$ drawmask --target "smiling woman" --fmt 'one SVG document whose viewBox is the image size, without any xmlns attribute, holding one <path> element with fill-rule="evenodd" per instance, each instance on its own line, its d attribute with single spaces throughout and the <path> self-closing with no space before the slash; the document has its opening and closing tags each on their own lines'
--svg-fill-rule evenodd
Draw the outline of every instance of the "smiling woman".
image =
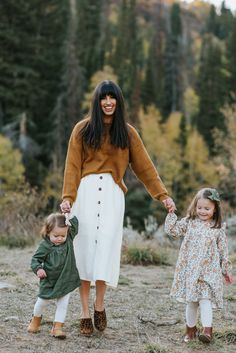
<svg viewBox="0 0 236 353">
<path fill-rule="evenodd" d="M 96 297 L 94 303 L 94 325 L 99 331 L 103 331 L 107 325 L 106 314 L 104 304 L 104 298 L 107 286 L 116 287 L 119 279 L 120 257 L 123 229 L 124 205 L 124 198 L 127 188 L 123 180 L 126 170 L 130 164 L 136 175 L 144 184 L 152 197 L 162 202 L 168 211 L 173 211 L 175 207 L 174 202 L 169 196 L 136 130 L 125 121 L 125 109 L 123 96 L 120 87 L 112 81 L 107 80 L 100 83 L 94 91 L 89 117 L 78 123 L 73 130 L 69 143 L 64 176 L 63 199 L 61 210 L 65 213 L 70 212 L 79 219 L 79 232 L 74 241 L 75 257 L 81 280 L 80 294 L 82 307 L 80 323 L 80 335 L 91 335 L 94 329 L 89 310 L 89 301 L 90 283 L 94 282 L 96 286 Z"/>
</svg>

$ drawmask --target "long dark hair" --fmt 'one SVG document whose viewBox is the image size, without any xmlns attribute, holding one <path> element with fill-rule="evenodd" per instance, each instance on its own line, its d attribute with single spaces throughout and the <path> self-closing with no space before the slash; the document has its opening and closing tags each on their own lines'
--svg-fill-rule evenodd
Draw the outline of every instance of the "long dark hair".
<svg viewBox="0 0 236 353">
<path fill-rule="evenodd" d="M 127 124 L 125 120 L 125 113 L 124 100 L 122 92 L 119 86 L 112 81 L 106 80 L 98 84 L 94 91 L 90 111 L 90 118 L 88 122 L 81 131 L 83 138 L 84 143 L 93 148 L 98 149 L 101 147 L 103 136 L 104 131 L 103 112 L 101 108 L 100 103 L 101 99 L 105 97 L 106 95 L 110 95 L 116 99 L 116 109 L 114 113 L 112 122 L 110 130 L 110 136 L 111 144 L 116 147 L 124 149 L 129 146 L 129 138 L 128 133 Z"/>
<path fill-rule="evenodd" d="M 222 218 L 220 200 L 219 195 L 216 189 L 212 188 L 204 188 L 200 190 L 199 190 L 193 199 L 187 211 L 187 218 L 191 219 L 195 219 L 197 216 L 196 209 L 198 200 L 202 198 L 204 199 L 208 199 L 214 204 L 215 208 L 215 209 L 213 217 L 214 223 L 213 228 L 221 228 L 222 224 Z"/>
</svg>

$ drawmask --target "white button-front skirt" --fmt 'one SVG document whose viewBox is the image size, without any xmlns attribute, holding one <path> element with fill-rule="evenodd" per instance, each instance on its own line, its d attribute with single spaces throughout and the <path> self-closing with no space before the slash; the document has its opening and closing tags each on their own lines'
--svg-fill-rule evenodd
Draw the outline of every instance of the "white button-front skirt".
<svg viewBox="0 0 236 353">
<path fill-rule="evenodd" d="M 81 279 L 94 282 L 97 280 L 104 280 L 108 286 L 116 287 L 118 283 L 120 267 L 120 258 L 123 230 L 124 206 L 124 194 L 120 187 L 115 183 L 110 173 L 105 173 L 101 174 L 92 174 L 82 178 L 77 194 L 76 200 L 72 208 L 72 214 L 78 218 L 79 224 L 79 232 L 74 241 L 74 247 L 76 262 Z"/>
</svg>

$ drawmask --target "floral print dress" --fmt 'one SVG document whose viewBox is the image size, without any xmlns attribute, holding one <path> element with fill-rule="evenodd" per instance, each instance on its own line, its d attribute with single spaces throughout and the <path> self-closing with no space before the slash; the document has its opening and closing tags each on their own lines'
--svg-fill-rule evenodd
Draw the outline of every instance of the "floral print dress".
<svg viewBox="0 0 236 353">
<path fill-rule="evenodd" d="M 223 308 L 223 280 L 222 275 L 231 272 L 231 264 L 228 258 L 228 254 L 227 241 L 225 231 L 225 224 L 220 228 L 212 228 L 213 223 L 200 220 L 199 218 L 194 219 L 183 218 L 178 221 L 177 216 L 173 213 L 169 213 L 166 218 L 165 223 L 165 232 L 175 238 L 184 237 L 180 250 L 176 266 L 173 284 L 171 290 L 171 296 L 175 297 L 178 301 L 186 303 L 189 302 L 197 302 L 202 299 L 210 299 L 212 303 L 212 308 Z"/>
</svg>

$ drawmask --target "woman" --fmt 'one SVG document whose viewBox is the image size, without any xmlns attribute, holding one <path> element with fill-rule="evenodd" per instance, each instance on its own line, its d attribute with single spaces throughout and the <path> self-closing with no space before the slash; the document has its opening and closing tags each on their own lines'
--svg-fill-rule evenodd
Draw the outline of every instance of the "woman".
<svg viewBox="0 0 236 353">
<path fill-rule="evenodd" d="M 65 168 L 63 192 L 63 200 L 61 204 L 61 209 L 63 213 L 71 212 L 79 219 L 79 234 L 74 241 L 75 256 L 81 280 L 80 294 L 82 307 L 80 323 L 80 333 L 84 335 L 91 335 L 93 331 L 93 325 L 89 310 L 89 301 L 90 283 L 94 281 L 96 288 L 96 298 L 94 304 L 94 325 L 99 331 L 103 331 L 107 325 L 106 314 L 104 306 L 104 298 L 107 285 L 117 287 L 119 275 L 124 209 L 124 195 L 127 189 L 122 179 L 129 164 L 140 181 L 142 181 L 148 191 L 153 198 L 161 201 L 170 213 L 175 210 L 175 204 L 168 194 L 136 130 L 132 126 L 125 122 L 124 103 L 122 92 L 118 85 L 111 81 L 106 80 L 100 83 L 94 91 L 89 118 L 83 120 L 76 124 L 72 132 L 69 143 Z"/>
</svg>

